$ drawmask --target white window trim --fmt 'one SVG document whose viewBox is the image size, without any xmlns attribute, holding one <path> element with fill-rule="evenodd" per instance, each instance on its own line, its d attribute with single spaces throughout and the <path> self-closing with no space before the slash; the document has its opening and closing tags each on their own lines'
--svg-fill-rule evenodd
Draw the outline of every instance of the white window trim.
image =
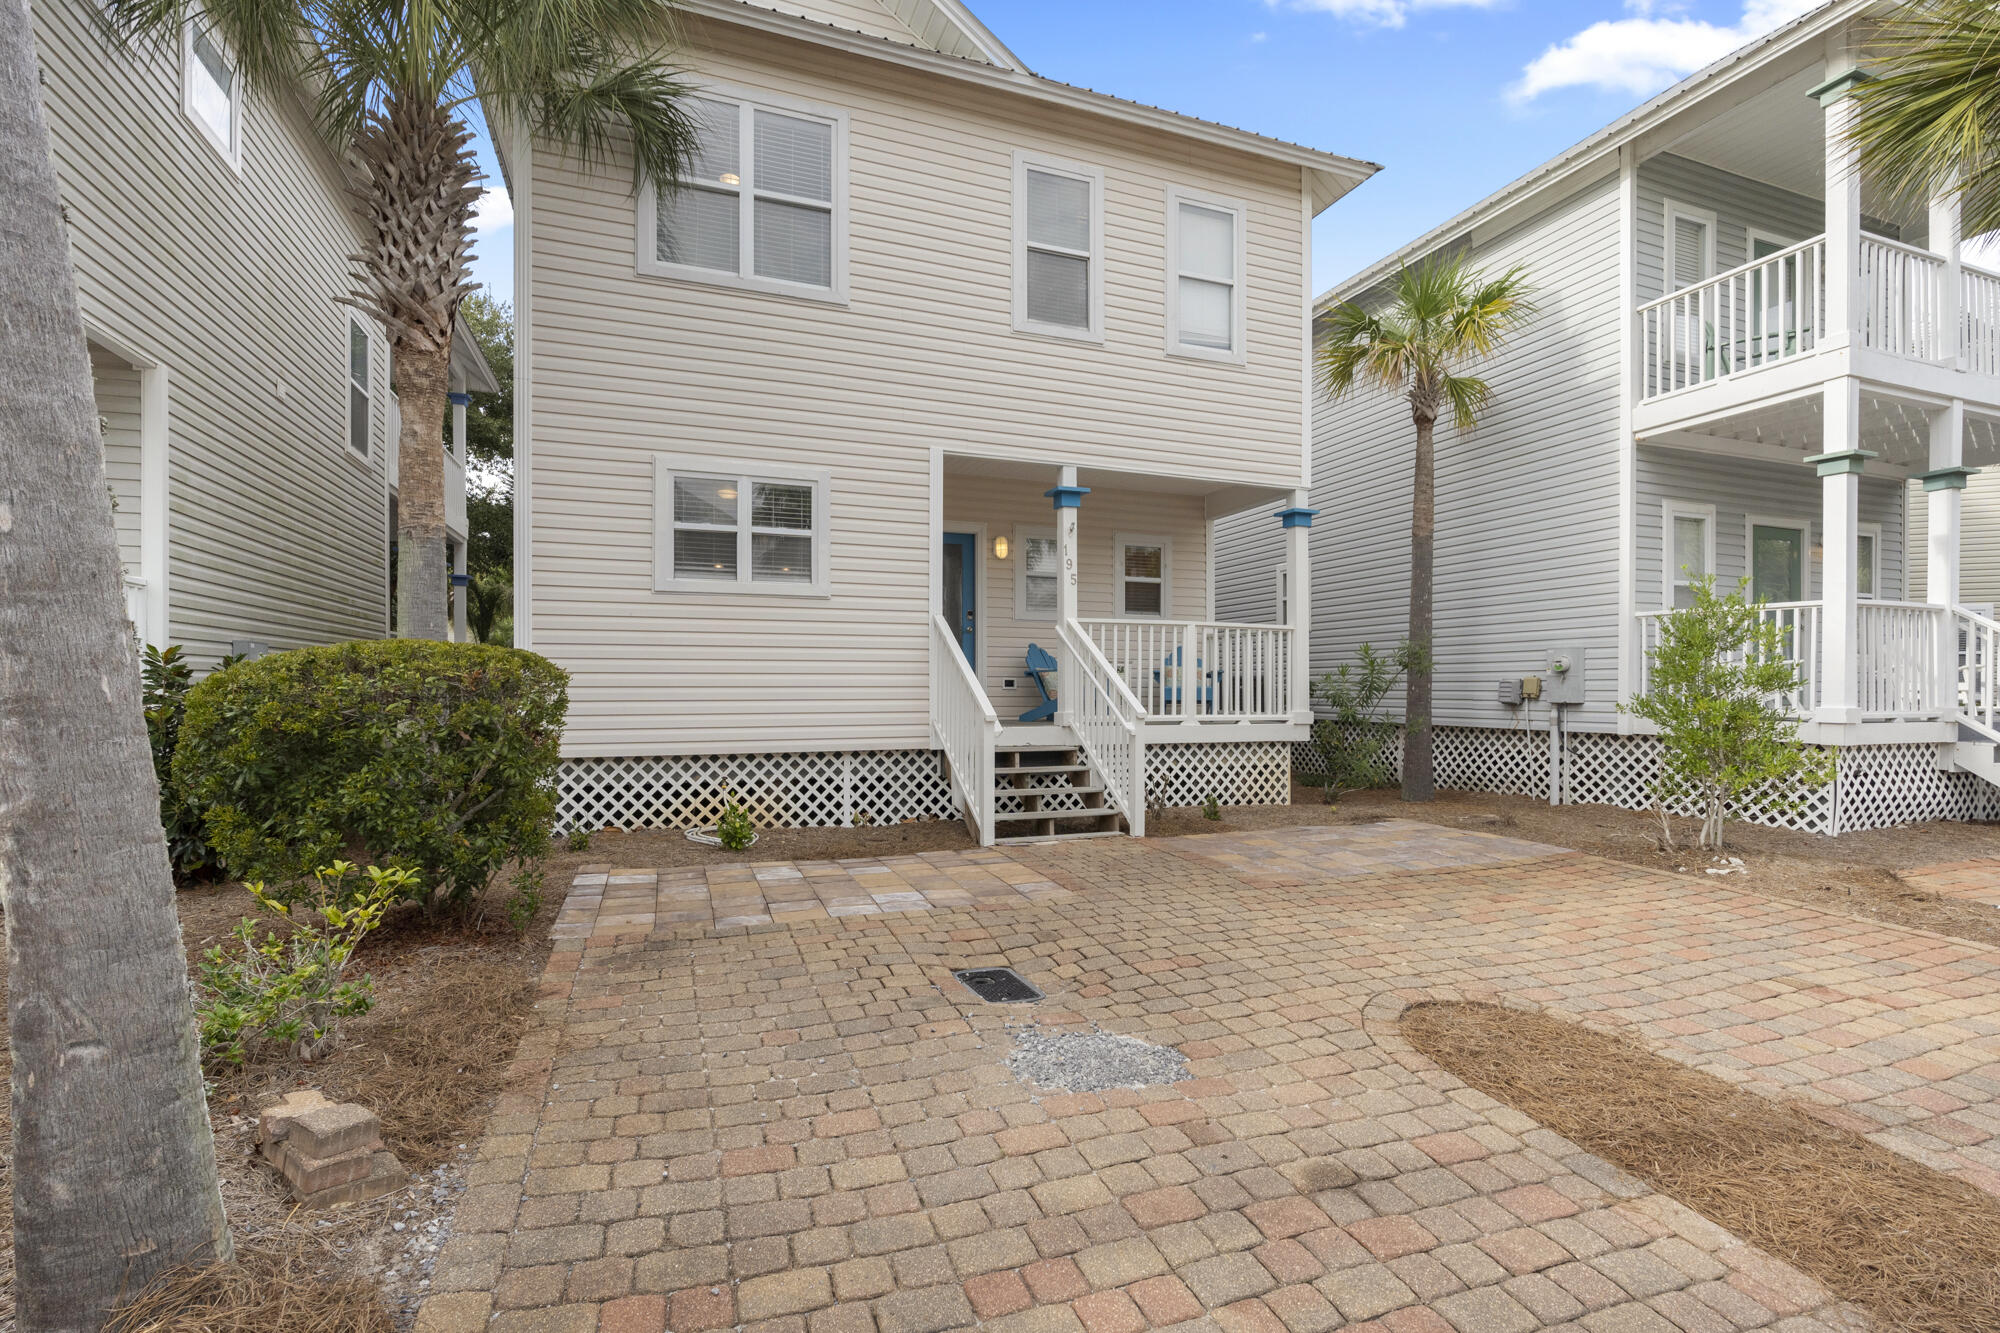
<svg viewBox="0 0 2000 1333">
<path fill-rule="evenodd" d="M 1746 514 L 1744 519 L 1743 576 L 1746 581 L 1745 600 L 1754 599 L 1754 529 L 1759 526 L 1799 531 L 1802 540 L 1801 601 L 1816 601 L 1813 552 L 1813 528 L 1810 520 L 1802 520 L 1781 516 Z"/>
<path fill-rule="evenodd" d="M 1117 618 L 1174 620 L 1174 608 L 1172 582 L 1173 554 L 1172 540 L 1168 537 L 1139 533 L 1114 533 L 1112 552 L 1113 595 Z M 1161 610 L 1157 615 L 1141 612 L 1128 612 L 1125 603 L 1125 576 L 1123 572 L 1125 548 L 1132 545 L 1157 546 L 1161 549 Z"/>
<path fill-rule="evenodd" d="M 658 260 L 657 235 L 658 190 L 649 183 L 639 191 L 636 210 L 635 257 L 637 275 L 713 287 L 732 288 L 844 306 L 849 302 L 848 238 L 849 234 L 849 116 L 845 110 L 722 85 L 703 85 L 694 91 L 697 97 L 734 103 L 739 113 L 739 173 L 750 185 L 740 189 L 738 273 Z M 754 273 L 754 112 L 759 109 L 823 122 L 832 126 L 832 165 L 831 286 L 823 287 L 760 276 Z"/>
<path fill-rule="evenodd" d="M 1045 617 L 1028 609 L 1026 595 L 1028 574 L 1026 556 L 1028 539 L 1033 538 L 1057 542 L 1058 534 L 1054 527 L 1016 526 L 1013 531 L 1015 563 L 1014 580 L 1015 589 L 1014 618 L 1023 623 L 1054 623 L 1058 617 L 1060 604 L 1060 570 L 1054 577 L 1057 584 L 1058 606 Z"/>
<path fill-rule="evenodd" d="M 379 372 L 372 331 L 363 320 L 350 313 L 346 324 L 342 326 L 343 442 L 344 453 L 358 462 L 372 463 L 378 452 L 373 416 L 377 384 L 383 377 Z M 369 447 L 365 452 L 354 449 L 353 393 L 355 386 L 352 362 L 352 338 L 357 327 L 362 332 L 368 355 L 368 384 L 365 389 L 368 415 L 365 436 Z"/>
<path fill-rule="evenodd" d="M 197 10 L 182 25 L 183 113 L 205 141 L 210 144 L 232 170 L 240 173 L 242 168 L 244 81 L 241 70 L 234 62 L 233 52 L 223 43 L 224 56 L 232 61 L 232 78 L 230 92 L 230 136 L 225 143 L 196 111 L 194 101 L 194 82 L 196 57 L 193 45 L 195 25 L 202 17 Z"/>
<path fill-rule="evenodd" d="M 1788 248 L 1795 244 L 1794 240 L 1756 226 L 1746 226 L 1743 260 L 1746 264 L 1754 261 L 1755 257 L 1754 252 L 1756 243 L 1760 241 L 1772 244 L 1779 250 Z"/>
<path fill-rule="evenodd" d="M 1718 514 L 1714 505 L 1667 499 L 1662 502 L 1661 550 L 1662 564 L 1661 609 L 1670 611 L 1676 607 L 1675 590 L 1681 582 L 1681 572 L 1675 561 L 1675 520 L 1680 517 L 1698 518 L 1704 521 L 1704 559 L 1708 575 L 1719 580 L 1716 562 Z"/>
<path fill-rule="evenodd" d="M 1246 293 L 1247 231 L 1248 208 L 1244 202 L 1178 186 L 1166 187 L 1166 216 L 1167 242 L 1165 272 L 1166 310 L 1165 348 L 1170 356 L 1239 364 L 1247 361 Z M 1185 345 L 1180 342 L 1179 313 L 1180 272 L 1178 268 L 1180 204 L 1184 203 L 1234 215 L 1234 247 L 1231 304 L 1231 347 L 1227 350 Z"/>
<path fill-rule="evenodd" d="M 1675 220 L 1682 217 L 1703 224 L 1704 234 L 1702 265 L 1705 281 L 1716 274 L 1717 215 L 1713 211 L 1686 206 L 1668 198 L 1664 206 L 1662 249 L 1663 265 L 1661 274 L 1663 295 L 1682 289 L 1673 285 L 1676 266 L 1675 242 Z"/>
<path fill-rule="evenodd" d="M 1104 201 L 1104 173 L 1102 168 L 1016 150 L 1013 156 L 1012 328 L 1016 332 L 1067 340 L 1103 343 Z M 1031 170 L 1088 181 L 1091 188 L 1090 245 L 1087 293 L 1089 324 L 1084 329 L 1029 320 L 1027 313 L 1027 172 Z"/>
<path fill-rule="evenodd" d="M 824 598 L 830 596 L 830 472 L 822 469 L 804 469 L 769 463 L 656 453 L 654 457 L 654 557 L 653 590 L 726 596 L 750 595 Z M 675 578 L 674 565 L 673 481 L 678 476 L 732 479 L 739 489 L 737 577 L 732 580 Z M 751 531 L 748 513 L 753 482 L 779 482 L 813 487 L 812 578 L 809 583 L 760 582 L 751 578 Z"/>
<path fill-rule="evenodd" d="M 1866 536 L 1871 538 L 1872 566 L 1870 570 L 1872 593 L 1862 594 L 1858 592 L 1858 540 L 1857 545 L 1857 597 L 1861 600 L 1879 601 L 1892 599 L 1885 597 L 1882 581 L 1882 563 L 1883 545 L 1882 524 L 1878 522 L 1862 522 L 1857 525 L 1857 537 Z"/>
</svg>

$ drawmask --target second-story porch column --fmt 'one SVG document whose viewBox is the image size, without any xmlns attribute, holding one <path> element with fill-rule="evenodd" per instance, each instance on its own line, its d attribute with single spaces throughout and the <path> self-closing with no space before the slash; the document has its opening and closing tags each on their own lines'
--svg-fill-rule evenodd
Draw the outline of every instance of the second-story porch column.
<svg viewBox="0 0 2000 1333">
<path fill-rule="evenodd" d="M 1859 722 L 1857 574 L 1858 568 L 1859 485 L 1865 461 L 1877 455 L 1859 447 L 1859 381 L 1849 376 L 1827 382 L 1824 391 L 1823 419 L 1825 451 L 1806 460 L 1816 465 L 1823 487 L 1822 546 L 1822 603 L 1818 673 L 1820 700 L 1816 720 L 1832 723 Z"/>
<path fill-rule="evenodd" d="M 1944 260 L 1937 311 L 1944 364 L 1960 370 L 1966 369 L 1966 350 L 1961 313 L 1963 295 L 1961 209 L 1959 196 L 1955 192 L 1932 198 L 1928 206 L 1928 248 Z"/>
<path fill-rule="evenodd" d="M 1821 347 L 1841 347 L 1857 341 L 1863 315 L 1863 291 L 1859 276 L 1861 220 L 1861 179 L 1858 152 L 1847 136 L 1855 108 L 1849 92 L 1865 78 L 1843 45 L 1835 45 L 1828 52 L 1829 80 L 1810 91 L 1823 107 L 1825 167 L 1825 327 L 1820 336 Z"/>
<path fill-rule="evenodd" d="M 1079 574 L 1078 533 L 1081 499 L 1090 489 L 1077 485 L 1077 470 L 1073 465 L 1060 468 L 1058 485 L 1044 494 L 1052 500 L 1055 513 L 1058 556 L 1058 626 L 1066 628 L 1075 623 L 1078 613 L 1078 582 Z M 1058 664 L 1057 725 L 1068 726 L 1071 721 L 1069 701 L 1073 696 L 1069 684 L 1077 668 L 1059 634 L 1056 649 Z"/>
<path fill-rule="evenodd" d="M 1312 600 L 1309 538 L 1313 518 L 1319 511 L 1309 507 L 1309 492 L 1301 488 L 1292 492 L 1290 507 L 1277 511 L 1286 543 L 1286 572 L 1287 622 L 1291 630 L 1287 676 L 1291 686 L 1285 706 L 1292 722 L 1310 724 L 1312 713 L 1310 678 L 1311 662 L 1310 639 Z"/>
</svg>

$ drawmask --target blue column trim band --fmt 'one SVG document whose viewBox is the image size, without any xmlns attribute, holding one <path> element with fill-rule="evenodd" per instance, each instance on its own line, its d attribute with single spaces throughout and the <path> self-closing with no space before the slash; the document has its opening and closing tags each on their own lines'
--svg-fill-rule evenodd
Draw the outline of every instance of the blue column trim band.
<svg viewBox="0 0 2000 1333">
<path fill-rule="evenodd" d="M 470 393 L 454 392 L 449 392 L 448 397 L 449 402 L 455 406 L 469 406 L 471 399 Z"/>
<path fill-rule="evenodd" d="M 1080 509 L 1081 497 L 1089 492 L 1091 488 L 1078 486 L 1059 486 L 1044 492 L 1045 496 L 1052 498 L 1054 508 L 1058 510 L 1067 508 Z"/>
<path fill-rule="evenodd" d="M 1274 516 L 1280 520 L 1282 528 L 1310 528 L 1314 517 L 1320 510 L 1301 507 L 1291 507 L 1274 512 Z"/>
</svg>

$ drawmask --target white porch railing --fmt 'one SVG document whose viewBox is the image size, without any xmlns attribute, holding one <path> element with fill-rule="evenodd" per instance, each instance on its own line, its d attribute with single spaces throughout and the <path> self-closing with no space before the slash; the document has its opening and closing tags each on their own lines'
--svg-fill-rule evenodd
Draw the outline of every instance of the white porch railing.
<svg viewBox="0 0 2000 1333">
<path fill-rule="evenodd" d="M 1944 623 L 1944 608 L 1935 604 L 1865 600 L 1857 603 L 1857 701 L 1864 718 L 1909 720 L 1941 717 L 1948 709 L 1939 685 L 1940 637 Z"/>
<path fill-rule="evenodd" d="M 1860 240 L 1859 304 L 1863 318 L 1862 334 L 1865 345 L 1888 353 L 1924 360 L 1936 360 L 1947 354 L 1942 302 L 1947 264 L 1941 255 L 1872 234 L 1864 234 Z"/>
<path fill-rule="evenodd" d="M 1284 625 L 1121 619 L 1090 619 L 1076 622 L 1152 720 L 1195 720 L 1206 722 L 1283 721 L 1306 706 L 1301 701 L 1295 710 L 1291 652 L 1292 628 Z"/>
<path fill-rule="evenodd" d="M 1825 238 L 1820 235 L 1642 305 L 1638 310 L 1643 398 L 1648 399 L 1813 351 L 1823 322 L 1825 295 Z"/>
<path fill-rule="evenodd" d="M 1000 721 L 941 613 L 933 613 L 930 651 L 930 724 L 949 762 L 952 783 L 982 846 L 994 842 L 995 748 L 1000 730 Z"/>
<path fill-rule="evenodd" d="M 1800 688 L 1783 696 L 1780 702 L 1797 716 L 1809 715 L 1819 702 L 1820 622 L 1821 603 L 1815 601 L 1758 604 L 1759 621 L 1778 628 L 1784 657 L 1799 668 Z M 1661 610 L 1638 613 L 1641 652 L 1638 694 L 1651 689 L 1652 657 L 1659 644 L 1661 622 L 1669 612 Z"/>
<path fill-rule="evenodd" d="M 2000 664 L 2000 624 L 1963 607 L 1952 607 L 1951 626 L 1956 642 L 1956 667 L 1952 683 L 1957 722 L 2000 742 L 2000 681 L 1995 667 Z"/>
<path fill-rule="evenodd" d="M 1961 323 L 1966 366 L 1971 373 L 2000 376 L 2000 276 L 1966 265 L 1962 271 Z"/>
<path fill-rule="evenodd" d="M 1058 632 L 1065 651 L 1059 674 L 1063 713 L 1112 804 L 1125 816 L 1131 836 L 1144 836 L 1146 778 L 1144 728 L 1147 712 L 1108 660 L 1076 621 L 1059 624 Z"/>
<path fill-rule="evenodd" d="M 1857 602 L 1856 649 L 1857 706 L 1865 721 L 1935 719 L 1947 715 L 1953 706 L 1939 680 L 1940 636 L 1944 631 L 1944 608 L 1933 604 L 1864 600 Z M 1784 697 L 1783 704 L 1797 716 L 1809 716 L 1823 701 L 1822 668 L 1827 647 L 1822 634 L 1821 601 L 1759 604 L 1760 620 L 1778 627 L 1785 657 L 1799 668 L 1802 688 Z M 1650 688 L 1652 654 L 1658 645 L 1660 623 L 1667 611 L 1639 613 L 1641 649 L 1639 693 Z"/>
</svg>

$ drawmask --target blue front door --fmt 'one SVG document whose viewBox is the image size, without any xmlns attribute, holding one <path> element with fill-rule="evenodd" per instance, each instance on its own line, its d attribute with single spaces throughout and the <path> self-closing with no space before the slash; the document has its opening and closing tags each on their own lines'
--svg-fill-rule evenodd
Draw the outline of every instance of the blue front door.
<svg viewBox="0 0 2000 1333">
<path fill-rule="evenodd" d="M 975 643 L 977 544 L 973 533 L 943 533 L 941 607 L 946 623 L 957 635 L 967 662 L 976 666 Z"/>
</svg>

